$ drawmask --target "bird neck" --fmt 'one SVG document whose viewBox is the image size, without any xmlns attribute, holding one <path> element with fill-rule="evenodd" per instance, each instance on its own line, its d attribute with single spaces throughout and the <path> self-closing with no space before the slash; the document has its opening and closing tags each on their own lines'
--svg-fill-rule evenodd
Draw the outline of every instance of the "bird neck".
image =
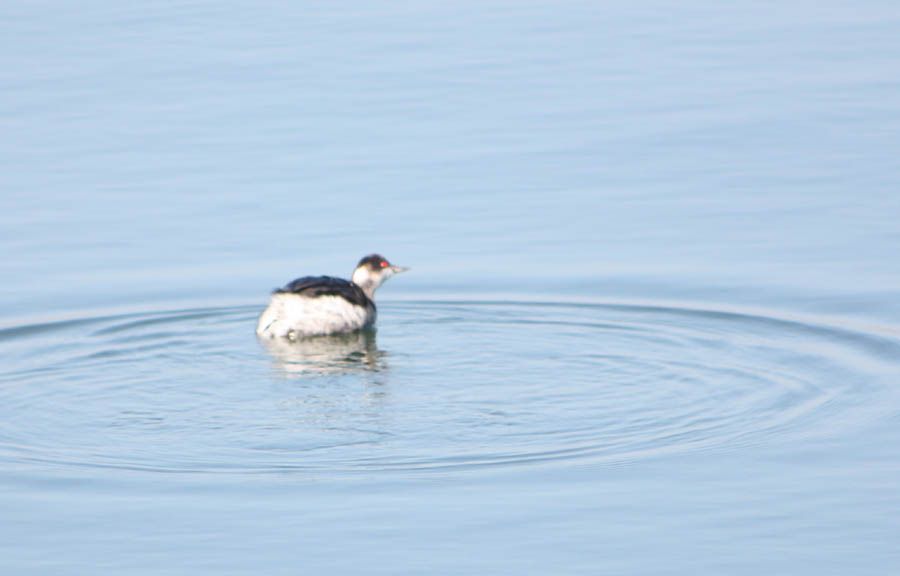
<svg viewBox="0 0 900 576">
<path fill-rule="evenodd" d="M 374 298 L 374 293 L 381 283 L 381 279 L 378 277 L 369 273 L 367 269 L 360 267 L 354 273 L 352 277 L 352 282 L 361 288 L 367 297 L 371 300 Z"/>
<path fill-rule="evenodd" d="M 378 286 L 374 281 L 369 280 L 369 281 L 361 283 L 356 283 L 370 300 L 374 300 L 374 293 Z"/>
</svg>

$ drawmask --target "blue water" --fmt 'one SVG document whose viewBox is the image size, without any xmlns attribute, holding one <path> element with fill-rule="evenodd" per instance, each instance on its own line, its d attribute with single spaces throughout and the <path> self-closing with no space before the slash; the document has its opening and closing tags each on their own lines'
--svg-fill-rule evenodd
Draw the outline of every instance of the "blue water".
<svg viewBox="0 0 900 576">
<path fill-rule="evenodd" d="M 139 6 L 99 1 L 75 4 L 5 3 L 0 9 L 0 493 L 0 572 L 7 574 L 163 573 L 514 574 L 890 574 L 900 569 L 900 192 L 900 12 L 892 2 L 709 3 L 478 2 L 345 5 L 176 2 Z M 271 289 L 304 274 L 349 275 L 356 260 L 374 250 L 413 270 L 380 288 L 378 332 L 294 344 L 257 342 L 253 327 Z"/>
</svg>

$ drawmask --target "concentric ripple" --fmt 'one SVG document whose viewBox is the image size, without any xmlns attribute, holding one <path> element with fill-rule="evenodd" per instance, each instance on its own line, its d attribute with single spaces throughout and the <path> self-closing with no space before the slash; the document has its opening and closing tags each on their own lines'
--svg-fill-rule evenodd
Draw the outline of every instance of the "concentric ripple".
<svg viewBox="0 0 900 576">
<path fill-rule="evenodd" d="M 757 314 L 672 306 L 530 302 L 420 301 L 382 305 L 380 332 L 291 342 L 258 342 L 252 331 L 258 307 L 225 307 L 93 316 L 52 322 L 19 324 L 0 330 L 5 359 L 0 374 L 0 463 L 22 466 L 110 467 L 150 472 L 335 474 L 468 469 L 502 465 L 531 465 L 586 461 L 622 462 L 675 451 L 738 450 L 750 445 L 825 437 L 899 413 L 895 395 L 885 392 L 900 373 L 900 343 L 893 333 Z"/>
</svg>

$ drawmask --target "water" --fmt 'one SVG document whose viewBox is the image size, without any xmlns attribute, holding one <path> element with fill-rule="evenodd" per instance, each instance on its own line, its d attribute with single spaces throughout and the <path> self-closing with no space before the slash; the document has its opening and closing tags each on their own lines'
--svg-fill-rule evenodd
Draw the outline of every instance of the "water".
<svg viewBox="0 0 900 576">
<path fill-rule="evenodd" d="M 898 570 L 900 442 L 900 180 L 895 169 L 900 132 L 900 13 L 891 3 L 693 4 L 680 6 L 579 3 L 484 3 L 356 6 L 172 3 L 139 9 L 96 1 L 72 7 L 9 3 L 0 8 L 0 237 L 5 248 L 0 270 L 0 561 L 3 573 L 372 573 L 885 574 Z M 376 250 L 413 269 L 380 289 L 378 332 L 269 346 L 252 332 L 270 289 L 307 273 L 347 275 L 358 257 Z"/>
</svg>

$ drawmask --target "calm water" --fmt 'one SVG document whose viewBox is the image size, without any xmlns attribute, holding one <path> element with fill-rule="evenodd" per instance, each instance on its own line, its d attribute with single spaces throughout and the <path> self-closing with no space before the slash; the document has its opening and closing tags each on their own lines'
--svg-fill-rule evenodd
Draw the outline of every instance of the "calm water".
<svg viewBox="0 0 900 576">
<path fill-rule="evenodd" d="M 900 197 L 900 12 L 893 3 L 692 4 L 561 2 L 269 6 L 178 2 L 136 8 L 103 1 L 65 5 L 8 2 L 0 8 L 0 365 L 0 572 L 14 574 L 156 573 L 585 574 L 890 574 L 900 568 Z M 414 269 L 381 288 L 378 332 L 271 346 L 257 341 L 252 329 L 270 289 L 304 273 L 347 275 L 359 257 L 374 250 Z"/>
</svg>

